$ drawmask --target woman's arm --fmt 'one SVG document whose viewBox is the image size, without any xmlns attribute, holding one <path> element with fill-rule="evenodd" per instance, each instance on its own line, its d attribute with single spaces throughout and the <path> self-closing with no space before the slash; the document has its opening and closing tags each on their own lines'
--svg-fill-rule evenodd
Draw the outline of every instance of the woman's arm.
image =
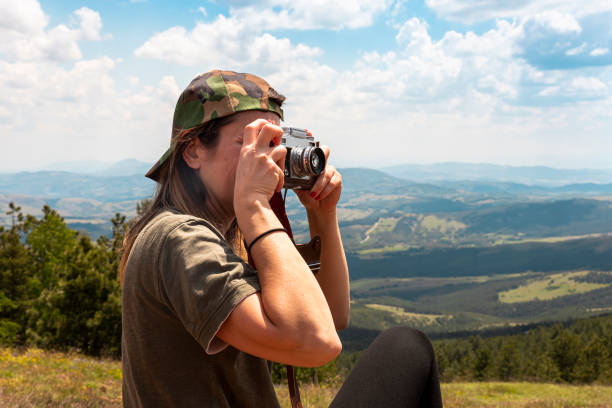
<svg viewBox="0 0 612 408">
<path fill-rule="evenodd" d="M 348 326 L 350 310 L 350 293 L 348 269 L 338 224 L 337 213 L 334 207 L 334 211 L 327 213 L 308 212 L 308 218 L 311 237 L 320 236 L 322 245 L 321 250 L 321 264 L 320 271 L 316 274 L 316 278 L 324 294 L 332 314 L 336 330 L 342 330 Z"/>
<path fill-rule="evenodd" d="M 336 357 L 342 348 L 336 332 L 331 312 L 320 286 L 288 236 L 281 231 L 262 237 L 251 249 L 251 254 L 257 266 L 261 292 L 250 296 L 237 306 L 218 331 L 217 336 L 227 343 L 250 354 L 275 361 L 302 366 L 319 366 Z M 270 147 L 271 140 L 277 146 L 283 131 L 280 127 L 269 124 L 263 120 L 257 120 L 245 128 L 243 146 L 237 170 L 234 198 L 234 207 L 238 223 L 247 243 L 251 243 L 255 237 L 273 228 L 282 226 L 270 207 L 268 200 L 273 192 L 282 185 L 282 167 L 286 150 L 281 146 Z"/>
<path fill-rule="evenodd" d="M 350 293 L 348 268 L 339 230 L 337 215 L 337 204 L 341 196 L 342 184 L 342 176 L 333 166 L 327 165 L 324 171 L 319 177 L 310 191 L 297 190 L 296 194 L 306 209 L 309 223 L 311 238 L 318 234 L 321 239 L 321 268 L 316 277 L 319 284 L 325 296 L 332 314 L 336 329 L 341 330 L 348 326 L 350 310 Z M 322 146 L 327 161 L 330 151 L 327 146 Z"/>
</svg>

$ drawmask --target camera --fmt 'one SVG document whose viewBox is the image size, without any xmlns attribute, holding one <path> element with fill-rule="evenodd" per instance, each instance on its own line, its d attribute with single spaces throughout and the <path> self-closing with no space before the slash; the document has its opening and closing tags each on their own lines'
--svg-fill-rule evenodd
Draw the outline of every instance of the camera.
<svg viewBox="0 0 612 408">
<path fill-rule="evenodd" d="M 326 163 L 324 152 L 319 146 L 319 142 L 314 140 L 307 130 L 303 129 L 288 127 L 283 127 L 283 135 L 281 141 L 281 145 L 285 146 L 287 150 L 284 173 L 284 186 L 289 189 L 304 190 L 312 188 L 318 175 L 322 173 L 325 167 Z"/>
</svg>

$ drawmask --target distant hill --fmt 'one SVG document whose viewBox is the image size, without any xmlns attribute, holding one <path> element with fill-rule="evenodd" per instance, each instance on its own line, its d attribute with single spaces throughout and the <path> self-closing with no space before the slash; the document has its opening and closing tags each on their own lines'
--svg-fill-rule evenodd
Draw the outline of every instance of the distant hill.
<svg viewBox="0 0 612 408">
<path fill-rule="evenodd" d="M 416 249 L 368 255 L 346 254 L 352 279 L 375 278 L 400 278 L 424 276 L 437 277 L 481 276 L 518 273 L 528 271 L 563 271 L 581 268 L 596 270 L 612 270 L 612 236 L 598 238 L 570 240 L 556 243 L 526 243 L 483 247 Z"/>
<path fill-rule="evenodd" d="M 529 238 L 606 233 L 612 231 L 612 184 L 587 183 L 569 184 L 564 186 L 532 185 L 509 181 L 473 180 L 435 180 L 427 183 L 408 180 L 379 170 L 364 168 L 339 169 L 343 176 L 343 189 L 339 215 L 345 246 L 349 250 L 393 250 L 424 246 L 483 246 Z M 109 221 L 116 212 L 132 216 L 138 201 L 152 196 L 156 184 L 143 176 L 151 164 L 130 159 L 113 163 L 93 162 L 89 164 L 82 162 L 57 163 L 56 168 L 87 169 L 82 172 L 51 170 L 0 174 L 0 208 L 6 208 L 11 200 L 23 207 L 25 213 L 39 215 L 42 205 L 47 204 L 59 211 L 74 228 L 88 231 L 93 237 L 110 230 Z M 419 168 L 431 178 L 434 169 L 446 178 L 453 169 L 466 170 L 461 175 L 472 175 L 487 170 L 491 176 L 505 166 L 471 165 L 447 163 L 433 166 L 397 167 L 395 171 Z M 305 211 L 291 192 L 288 196 L 287 208 L 295 233 L 302 239 L 308 235 Z M 511 172 L 540 172 L 550 178 L 554 174 L 576 177 L 580 171 L 539 168 L 510 168 Z M 0 213 L 0 224 L 10 223 L 3 209 Z"/>
<path fill-rule="evenodd" d="M 117 176 L 140 175 L 144 175 L 153 164 L 153 163 L 142 162 L 135 159 L 126 159 L 116 162 L 88 161 L 74 161 L 53 163 L 36 170 L 37 171 L 57 171 L 84 174 L 102 176 Z"/>
<path fill-rule="evenodd" d="M 464 233 L 486 234 L 494 232 L 500 234 L 520 234 L 530 236 L 557 236 L 612 232 L 612 209 L 608 201 L 581 199 L 571 199 L 540 202 L 524 202 L 474 211 L 458 218 L 468 226 Z"/>
<path fill-rule="evenodd" d="M 443 180 L 439 181 L 430 181 L 431 184 L 440 186 L 460 192 L 464 192 L 499 195 L 503 194 L 518 195 L 532 194 L 542 196 L 567 195 L 593 195 L 612 194 L 612 183 L 577 183 L 558 186 L 530 185 L 512 182 L 500 181 Z"/>
<path fill-rule="evenodd" d="M 107 202 L 113 202 L 129 200 L 137 201 L 152 194 L 155 184 L 152 180 L 145 178 L 144 174 L 121 176 L 105 176 L 55 171 L 40 171 L 36 172 L 23 172 L 11 174 L 0 174 L 0 192 L 5 193 L 20 194 L 53 199 L 70 198 L 84 198 Z"/>
<path fill-rule="evenodd" d="M 382 171 L 365 168 L 345 168 L 339 170 L 343 177 L 343 192 L 348 194 L 355 193 L 372 193 L 381 195 L 386 194 L 403 194 L 440 196 L 451 193 L 455 193 L 454 190 L 443 187 L 430 184 L 417 183 L 393 176 Z"/>
<path fill-rule="evenodd" d="M 390 175 L 418 182 L 431 182 L 449 180 L 491 181 L 502 182 L 510 182 L 531 185 L 558 186 L 576 183 L 612 183 L 612 169 L 559 169 L 542 166 L 507 166 L 491 164 L 481 164 L 449 162 L 426 165 L 408 164 L 385 167 L 380 169 Z"/>
</svg>

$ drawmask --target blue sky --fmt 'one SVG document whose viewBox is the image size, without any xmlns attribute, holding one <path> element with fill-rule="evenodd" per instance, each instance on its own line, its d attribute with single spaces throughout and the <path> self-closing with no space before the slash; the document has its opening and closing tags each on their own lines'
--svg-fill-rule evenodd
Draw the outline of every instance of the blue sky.
<svg viewBox="0 0 612 408">
<path fill-rule="evenodd" d="M 287 96 L 285 125 L 310 128 L 316 137 L 333 149 L 331 161 L 339 167 L 356 166 L 379 167 L 392 164 L 455 161 L 578 168 L 589 167 L 612 168 L 612 1 L 606 0 L 526 0 L 504 1 L 462 0 L 346 0 L 339 2 L 317 0 L 199 1 L 72 1 L 0 0 L 0 137 L 7 152 L 0 163 L 0 171 L 35 169 L 54 162 L 77 160 L 115 161 L 127 158 L 153 162 L 168 146 L 172 111 L 179 93 L 195 75 L 215 67 L 258 74 Z"/>
</svg>

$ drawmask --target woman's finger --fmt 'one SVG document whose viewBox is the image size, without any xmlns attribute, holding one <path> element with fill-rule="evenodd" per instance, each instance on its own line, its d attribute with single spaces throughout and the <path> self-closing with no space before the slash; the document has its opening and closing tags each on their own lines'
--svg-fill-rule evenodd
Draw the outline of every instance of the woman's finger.
<svg viewBox="0 0 612 408">
<path fill-rule="evenodd" d="M 330 150 L 329 146 L 325 145 L 320 145 L 319 147 L 323 150 L 325 157 L 327 163 L 328 157 L 329 159 Z"/>
<path fill-rule="evenodd" d="M 330 180 L 330 181 L 318 195 L 315 199 L 320 200 L 324 199 L 331 194 L 331 193 L 342 185 L 342 177 L 340 173 L 335 171 Z"/>
<path fill-rule="evenodd" d="M 257 148 L 267 148 L 271 146 L 278 146 L 281 140 L 283 132 L 281 127 L 268 122 L 261 127 L 259 132 L 257 136 L 256 143 Z"/>
<path fill-rule="evenodd" d="M 279 193 L 282 189 L 284 185 L 284 171 L 281 169 L 279 169 L 277 175 L 278 173 L 278 183 L 275 191 Z M 284 165 L 283 166 L 284 168 Z"/>
<path fill-rule="evenodd" d="M 265 125 L 270 123 L 264 119 L 258 119 L 245 126 L 243 133 L 244 138 L 243 139 L 243 145 L 251 145 L 256 143 L 257 137 L 261 130 Z"/>
<path fill-rule="evenodd" d="M 313 197 L 317 197 L 320 194 L 331 179 L 336 170 L 334 166 L 326 166 L 326 167 L 323 173 L 319 175 L 315 183 L 311 189 L 309 194 Z"/>
<path fill-rule="evenodd" d="M 283 172 L 285 168 L 285 159 L 287 151 L 286 147 L 282 145 L 278 145 L 271 149 L 270 156 L 270 157 L 277 165 Z"/>
</svg>

